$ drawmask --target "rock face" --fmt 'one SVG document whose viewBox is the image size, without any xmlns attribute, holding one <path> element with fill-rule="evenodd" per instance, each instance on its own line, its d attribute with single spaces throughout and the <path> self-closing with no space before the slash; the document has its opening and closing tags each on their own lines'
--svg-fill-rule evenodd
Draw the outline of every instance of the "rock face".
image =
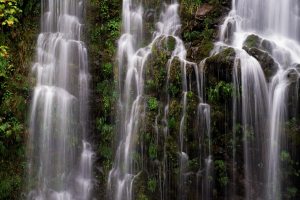
<svg viewBox="0 0 300 200">
<path fill-rule="evenodd" d="M 160 187 L 164 186 L 165 200 L 178 199 L 178 191 L 180 190 L 178 173 L 180 168 L 178 151 L 180 147 L 178 143 L 182 112 L 182 102 L 183 96 L 182 87 L 182 62 L 176 57 L 167 65 L 176 44 L 176 39 L 172 37 L 161 37 L 156 40 L 152 47 L 151 52 L 145 64 L 144 79 L 145 88 L 143 100 L 145 104 L 143 125 L 137 140 L 139 144 L 134 156 L 134 162 L 143 164 L 143 169 L 134 183 L 134 196 L 136 200 L 155 199 L 161 199 Z M 97 4 L 92 4 L 93 9 L 88 19 L 90 38 L 96 38 L 89 42 L 91 68 L 93 77 L 93 95 L 92 110 L 96 119 L 93 123 L 95 133 L 92 140 L 97 141 L 95 145 L 97 149 L 96 155 L 95 172 L 98 184 L 94 190 L 95 198 L 100 199 L 110 199 L 106 196 L 107 180 L 107 175 L 112 166 L 113 158 L 114 137 L 117 127 L 114 123 L 116 114 L 115 112 L 117 103 L 112 89 L 113 76 L 118 76 L 118 72 L 111 71 L 110 66 L 114 66 L 115 45 L 109 44 L 117 39 L 105 36 L 111 32 L 109 22 L 118 20 L 120 12 L 117 8 L 121 1 L 104 1 L 103 5 L 107 5 L 107 8 L 113 8 L 110 15 L 96 15 L 98 6 L 103 1 L 97 0 Z M 213 43 L 216 39 L 218 34 L 218 25 L 229 10 L 230 0 L 211 1 L 203 0 L 201 5 L 195 1 L 183 0 L 180 2 L 182 29 L 181 35 L 188 50 L 188 61 L 199 63 L 204 58 L 208 56 L 213 48 Z M 215 136 L 212 140 L 219 145 L 212 147 L 219 150 L 212 156 L 222 165 L 226 150 L 226 144 L 230 139 L 223 140 L 224 118 L 231 120 L 224 112 L 231 103 L 230 93 L 232 68 L 234 61 L 234 49 L 225 49 L 221 53 L 208 59 L 204 67 L 208 91 L 203 92 L 209 94 L 213 106 L 212 115 L 215 122 L 212 132 Z M 199 150 L 199 137 L 197 113 L 199 101 L 197 90 L 196 72 L 199 68 L 187 63 L 186 70 L 188 91 L 186 95 L 187 104 L 186 111 L 186 125 L 184 137 L 184 141 L 188 144 L 186 149 L 189 159 L 187 166 L 188 175 L 183 189 L 188 199 L 199 199 L 201 191 L 199 191 L 198 175 L 204 176 L 203 166 L 204 158 L 199 158 L 203 150 Z M 160 7 L 162 1 L 154 0 L 143 3 L 149 4 L 144 15 L 146 38 L 151 38 L 156 26 L 152 23 L 159 17 L 156 8 Z M 218 167 L 215 177 L 223 177 L 217 180 L 214 189 L 214 199 L 222 199 L 225 193 L 226 179 L 226 169 Z M 165 176 L 167 181 L 162 183 L 160 177 L 165 164 L 163 160 L 167 160 L 167 170 Z M 165 105 L 169 103 L 168 111 L 170 116 L 164 119 Z M 164 127 L 168 126 L 168 134 L 164 136 Z M 98 52 L 101 52 L 100 62 L 96 63 L 99 59 Z M 112 46 L 112 51 L 106 51 Z M 103 27 L 109 27 L 103 31 Z M 142 42 L 148 44 L 147 40 Z"/>
<path fill-rule="evenodd" d="M 221 52 L 206 59 L 204 67 L 205 74 L 207 74 L 207 76 L 217 78 L 218 80 L 222 80 L 227 82 L 231 82 L 232 80 L 232 72 L 235 60 L 235 50 L 232 48 L 225 48 L 225 49 L 221 51 Z"/>
<path fill-rule="evenodd" d="M 213 6 L 209 4 L 206 3 L 198 7 L 196 12 L 195 14 L 195 18 L 197 19 L 201 19 L 203 18 L 209 13 L 213 10 Z"/>
</svg>

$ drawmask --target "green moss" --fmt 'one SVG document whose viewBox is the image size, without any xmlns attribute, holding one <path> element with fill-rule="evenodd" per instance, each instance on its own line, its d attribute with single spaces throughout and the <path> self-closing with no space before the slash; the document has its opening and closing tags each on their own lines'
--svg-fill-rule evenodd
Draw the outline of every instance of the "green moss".
<svg viewBox="0 0 300 200">
<path fill-rule="evenodd" d="M 226 48 L 219 53 L 208 58 L 207 61 L 207 62 L 222 63 L 231 64 L 231 58 L 234 58 L 235 56 L 235 52 L 233 48 Z M 234 67 L 230 65 L 226 66 L 224 67 Z"/>
<path fill-rule="evenodd" d="M 201 60 L 209 56 L 214 46 L 213 42 L 211 41 L 213 40 L 203 40 L 200 44 L 198 48 L 198 50 L 195 56 L 196 56 L 197 60 Z"/>
<path fill-rule="evenodd" d="M 148 100 L 148 106 L 149 110 L 154 111 L 158 109 L 159 104 L 156 98 L 154 97 L 150 97 Z"/>
<path fill-rule="evenodd" d="M 194 41 L 198 39 L 199 39 L 200 35 L 201 37 L 201 32 L 199 31 L 187 31 L 189 32 L 184 32 L 183 35 L 183 39 L 186 41 Z"/>
<path fill-rule="evenodd" d="M 154 192 L 156 191 L 157 185 L 157 180 L 154 178 L 149 178 L 148 180 L 147 187 L 148 185 L 148 190 L 153 193 Z"/>
<path fill-rule="evenodd" d="M 233 90 L 233 88 L 232 84 L 224 82 L 225 81 L 220 81 L 215 87 L 211 88 L 208 89 L 208 101 L 214 103 L 226 101 L 226 100 L 231 99 Z"/>
<path fill-rule="evenodd" d="M 202 0 L 182 0 L 181 3 L 181 15 L 187 15 L 189 16 L 194 14 L 197 9 L 197 7 L 204 1 Z"/>
<path fill-rule="evenodd" d="M 169 71 L 169 82 L 168 91 L 170 95 L 172 98 L 176 97 L 180 97 L 180 94 L 182 90 L 182 79 L 181 68 L 181 64 L 178 58 L 174 58 L 171 63 Z"/>
<path fill-rule="evenodd" d="M 146 64 L 145 85 L 145 92 L 148 94 L 154 94 L 158 95 L 157 93 L 158 91 L 161 95 L 164 91 L 164 89 L 166 82 L 167 70 L 166 66 L 171 55 L 171 51 L 169 51 L 167 46 L 166 45 L 164 38 L 158 38 L 157 40 L 152 47 L 151 54 Z M 173 40 L 168 40 L 171 41 Z"/>
<path fill-rule="evenodd" d="M 155 144 L 151 143 L 150 143 L 148 151 L 149 157 L 151 159 L 156 159 L 157 157 L 158 152 L 157 151 L 157 146 Z"/>
<path fill-rule="evenodd" d="M 249 48 L 255 48 L 253 47 L 258 48 L 260 46 L 261 40 L 257 35 L 251 34 L 253 35 L 248 36 L 244 43 L 244 47 L 245 46 Z"/>
<path fill-rule="evenodd" d="M 170 36 L 166 38 L 167 47 L 168 51 L 172 51 L 171 52 L 175 50 L 176 44 L 176 39 L 174 37 Z"/>
<path fill-rule="evenodd" d="M 172 173 L 176 173 L 176 169 L 178 170 L 179 165 L 178 160 L 178 145 L 177 143 L 172 136 L 168 136 L 165 142 L 166 144 L 166 149 L 167 157 L 170 163 L 173 168 Z"/>
<path fill-rule="evenodd" d="M 215 169 L 218 174 L 217 175 L 218 178 L 217 179 L 220 185 L 223 187 L 227 186 L 227 185 L 229 182 L 229 177 L 227 175 L 227 171 L 226 173 L 227 168 L 224 160 L 215 160 L 214 163 Z"/>
<path fill-rule="evenodd" d="M 169 116 L 171 116 L 177 119 L 179 119 L 180 118 L 182 106 L 179 101 L 175 100 L 173 100 L 170 102 L 169 109 Z"/>
<path fill-rule="evenodd" d="M 197 158 L 195 158 L 190 160 L 189 159 L 188 166 L 189 164 L 189 169 L 192 171 L 197 172 L 199 170 L 200 166 L 199 162 Z"/>
</svg>

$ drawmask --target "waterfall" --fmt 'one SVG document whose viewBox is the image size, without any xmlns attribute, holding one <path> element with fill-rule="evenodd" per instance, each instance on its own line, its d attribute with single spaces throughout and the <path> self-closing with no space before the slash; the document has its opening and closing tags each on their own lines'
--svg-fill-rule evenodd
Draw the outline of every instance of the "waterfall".
<svg viewBox="0 0 300 200">
<path fill-rule="evenodd" d="M 88 120 L 89 116 L 88 100 L 89 96 L 89 78 L 88 68 L 87 51 L 81 37 L 83 29 L 84 1 L 80 0 L 42 0 L 42 21 L 41 19 L 42 31 L 38 37 L 37 48 L 37 61 L 33 66 L 32 71 L 35 76 L 36 84 L 34 88 L 31 107 L 30 122 L 30 134 L 28 148 L 29 156 L 29 171 L 28 175 L 29 179 L 28 186 L 30 191 L 28 195 L 28 199 L 42 200 L 71 200 L 75 199 L 86 200 L 90 199 L 90 194 L 92 187 L 92 162 L 93 154 L 91 146 L 86 140 L 89 132 Z"/>
<path fill-rule="evenodd" d="M 134 156 L 139 150 L 139 145 L 143 147 L 139 138 L 143 133 L 143 129 L 145 117 L 147 110 L 145 99 L 147 95 L 145 92 L 145 74 L 147 70 L 153 66 L 147 64 L 152 58 L 153 51 L 158 48 L 164 45 L 169 41 L 174 41 L 174 49 L 172 49 L 166 64 L 159 67 L 167 71 L 165 79 L 165 87 L 161 92 L 167 97 L 164 101 L 163 109 L 159 112 L 155 118 L 155 125 L 154 129 L 156 137 L 156 145 L 160 141 L 167 141 L 169 133 L 168 119 L 173 116 L 169 116 L 170 98 L 169 89 L 171 68 L 177 61 L 181 76 L 181 85 L 182 89 L 180 125 L 178 133 L 178 163 L 179 167 L 178 182 L 172 182 L 174 181 L 170 176 L 169 165 L 170 165 L 167 154 L 166 142 L 163 145 L 163 157 L 159 174 L 160 199 L 170 199 L 170 193 L 172 185 L 176 185 L 177 191 L 177 199 L 187 199 L 188 194 L 185 188 L 189 177 L 195 174 L 188 170 L 189 164 L 188 145 L 185 140 L 188 128 L 187 125 L 187 119 L 188 95 L 191 90 L 195 91 L 198 104 L 197 119 L 197 125 L 199 132 L 193 133 L 201 138 L 199 142 L 199 152 L 203 152 L 197 159 L 206 161 L 199 169 L 199 185 L 195 186 L 202 188 L 201 191 L 202 198 L 210 198 L 212 194 L 212 182 L 210 178 L 212 174 L 212 160 L 210 126 L 210 106 L 203 101 L 203 72 L 197 64 L 186 60 L 187 52 L 185 48 L 184 43 L 179 36 L 181 25 L 179 14 L 179 2 L 173 1 L 169 4 L 163 4 L 163 8 L 160 14 L 152 40 L 148 45 L 143 46 L 146 40 L 144 36 L 144 9 L 142 3 L 136 3 L 130 0 L 123 0 L 122 15 L 122 35 L 118 42 L 118 51 L 117 55 L 118 65 L 119 82 L 118 120 L 117 146 L 113 166 L 109 174 L 108 183 L 108 194 L 110 199 L 121 200 L 127 200 L 136 199 L 134 191 L 134 183 L 141 175 L 143 168 L 143 161 L 137 161 Z M 187 69 L 193 71 L 197 84 L 196 88 L 191 88 L 188 80 Z M 205 140 L 210 142 L 202 148 L 201 144 Z M 160 130 L 158 123 L 163 127 Z M 205 178 L 200 180 L 200 176 Z"/>
<path fill-rule="evenodd" d="M 143 108 L 142 102 L 143 88 L 143 69 L 145 60 L 150 50 L 141 48 L 141 45 L 143 37 L 143 19 L 142 21 L 143 10 L 142 6 L 134 4 L 131 0 L 123 0 L 122 14 L 123 24 L 123 33 L 119 41 L 118 46 L 119 78 L 119 89 L 120 97 L 118 105 L 119 114 L 118 119 L 119 117 L 119 141 L 117 151 L 113 168 L 109 174 L 108 186 L 110 198 L 118 200 L 129 200 L 133 198 L 132 189 L 133 185 L 133 181 L 136 175 L 133 164 L 133 155 L 135 147 L 135 141 L 138 133 L 142 110 Z"/>
<path fill-rule="evenodd" d="M 291 85 L 298 81 L 299 77 L 299 69 L 297 66 L 300 60 L 300 26 L 300 3 L 296 0 L 279 1 L 275 0 L 232 0 L 232 10 L 221 27 L 220 34 L 220 41 L 215 44 L 215 51 L 219 52 L 222 46 L 235 48 L 237 65 L 234 70 L 233 79 L 236 89 L 241 85 L 241 90 L 236 94 L 241 96 L 240 103 L 236 96 L 233 103 L 234 109 L 233 124 L 238 123 L 237 118 L 237 112 L 241 111 L 244 137 L 244 166 L 245 178 L 244 182 L 246 199 L 265 199 L 269 200 L 282 199 L 282 189 L 281 180 L 282 174 L 280 160 L 280 153 L 287 148 L 285 143 L 287 135 L 284 130 L 284 123 L 289 120 L 288 116 L 294 111 L 288 110 L 288 103 L 289 99 L 288 94 Z M 260 59 L 258 53 L 263 53 L 273 62 L 264 67 Z M 266 67 L 274 72 L 271 76 L 266 74 L 263 70 Z M 239 76 L 239 68 L 241 72 Z"/>
</svg>

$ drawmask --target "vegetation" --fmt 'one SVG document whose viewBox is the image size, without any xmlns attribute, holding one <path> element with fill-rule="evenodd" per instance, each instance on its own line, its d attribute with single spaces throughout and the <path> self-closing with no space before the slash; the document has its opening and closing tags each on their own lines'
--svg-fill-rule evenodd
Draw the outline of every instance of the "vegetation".
<svg viewBox="0 0 300 200">
<path fill-rule="evenodd" d="M 28 78 L 28 73 L 33 61 L 34 45 L 33 41 L 35 41 L 38 33 L 39 17 L 39 4 L 29 4 L 25 1 L 9 0 L 1 0 L 0 3 L 0 63 L 0 170 L 0 199 L 8 199 L 12 200 L 16 199 L 20 199 L 21 190 L 24 186 L 24 171 L 26 167 L 25 158 L 25 144 L 27 132 L 27 113 L 29 109 L 28 103 L 29 99 L 30 84 Z"/>
<path fill-rule="evenodd" d="M 248 133 L 249 137 L 253 137 L 253 130 L 242 126 L 242 120 L 234 125 L 232 121 L 233 111 L 232 98 L 239 98 L 232 83 L 232 74 L 235 51 L 231 48 L 225 48 L 220 53 L 207 58 L 202 72 L 205 77 L 203 84 L 203 99 L 198 99 L 195 69 L 187 64 L 188 89 L 185 119 L 182 118 L 183 108 L 182 103 L 184 95 L 182 88 L 182 67 L 179 58 L 174 58 L 169 64 L 172 52 L 176 46 L 175 37 L 161 37 L 155 41 L 145 67 L 145 93 L 142 100 L 145 106 L 140 133 L 135 139 L 138 144 L 133 156 L 135 167 L 139 172 L 134 182 L 134 197 L 138 200 L 160 199 L 160 189 L 165 186 L 162 177 L 168 184 L 164 195 L 169 199 L 177 199 L 180 179 L 180 132 L 184 131 L 184 147 L 189 156 L 186 168 L 188 172 L 184 183 L 187 199 L 195 199 L 200 191 L 197 186 L 199 177 L 204 177 L 205 166 L 208 143 L 211 143 L 213 176 L 208 178 L 212 185 L 214 199 L 228 198 L 228 191 L 232 186 L 232 168 L 236 170 L 237 176 L 235 180 L 240 189 L 237 193 L 237 200 L 244 196 L 243 146 L 244 138 L 243 131 Z M 26 140 L 28 136 L 28 117 L 31 87 L 34 80 L 27 78 L 34 59 L 34 50 L 40 22 L 40 0 L 0 0 L 0 192 L 0 200 L 12 200 L 23 199 L 20 195 L 26 182 Z M 108 174 L 113 165 L 116 148 L 117 123 L 118 89 L 118 76 L 123 73 L 118 71 L 116 56 L 117 52 L 117 42 L 121 32 L 121 0 L 88 0 L 87 4 L 85 36 L 89 57 L 89 69 L 92 76 L 90 109 L 92 117 L 90 121 L 91 133 L 90 137 L 95 151 L 95 181 L 94 196 L 98 199 L 107 199 L 106 193 Z M 181 36 L 186 44 L 188 60 L 198 63 L 209 56 L 218 34 L 218 25 L 231 4 L 231 0 L 180 0 L 180 11 L 182 26 Z M 280 175 L 283 181 L 283 199 L 299 199 L 300 165 L 298 151 L 300 143 L 299 130 L 299 114 L 291 116 L 287 112 L 289 120 L 286 122 L 284 130 L 289 135 L 284 139 L 287 144 L 280 153 L 280 161 L 283 171 Z M 155 13 L 145 17 L 145 39 L 142 43 L 148 44 L 155 26 L 152 20 L 158 17 L 161 1 L 142 1 L 150 6 L 146 13 Z M 203 129 L 199 130 L 199 103 L 203 100 L 211 105 L 211 142 Z M 261 48 L 268 52 L 271 45 L 268 41 L 264 41 L 251 34 L 244 44 L 245 48 Z M 196 18 L 195 14 L 200 6 L 208 3 L 213 9 L 201 18 Z M 298 111 L 291 102 L 288 107 Z M 237 163 L 231 163 L 234 156 Z M 165 166 L 167 174 L 162 174 Z M 273 64 L 267 60 L 266 65 Z M 166 105 L 168 101 L 169 105 L 166 112 Z M 169 116 L 164 118 L 167 111 Z"/>
</svg>

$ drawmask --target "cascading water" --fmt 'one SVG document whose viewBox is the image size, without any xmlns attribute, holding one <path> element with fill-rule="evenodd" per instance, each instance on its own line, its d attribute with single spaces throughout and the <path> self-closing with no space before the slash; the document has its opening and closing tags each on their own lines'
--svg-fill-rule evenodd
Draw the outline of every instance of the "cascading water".
<svg viewBox="0 0 300 200">
<path fill-rule="evenodd" d="M 188 92 L 192 90 L 188 83 L 187 68 L 192 69 L 195 74 L 197 82 L 197 88 L 195 89 L 199 103 L 198 110 L 198 118 L 199 133 L 194 133 L 204 140 L 198 142 L 201 143 L 205 140 L 209 141 L 204 150 L 200 147 L 200 150 L 206 153 L 198 158 L 205 160 L 205 163 L 199 171 L 199 175 L 203 177 L 200 185 L 202 198 L 210 198 L 212 189 L 210 177 L 212 173 L 212 158 L 210 146 L 210 109 L 209 105 L 203 102 L 203 88 L 199 88 L 203 72 L 198 68 L 197 64 L 186 61 L 186 55 L 187 53 L 183 42 L 178 35 L 180 31 L 181 25 L 178 11 L 179 5 L 177 1 L 173 1 L 169 5 L 164 4 L 164 8 L 160 16 L 160 20 L 156 25 L 157 30 L 154 34 L 152 42 L 146 47 L 142 46 L 145 39 L 143 36 L 143 19 L 144 11 L 142 5 L 129 0 L 123 0 L 123 11 L 122 15 L 123 23 L 123 33 L 118 44 L 118 54 L 119 88 L 120 96 L 118 106 L 119 106 L 118 123 L 118 145 L 113 167 L 109 174 L 108 185 L 109 199 L 124 200 L 135 199 L 133 189 L 135 180 L 139 177 L 141 168 L 134 159 L 134 155 L 137 151 L 138 138 L 142 133 L 143 120 L 145 116 L 146 108 L 144 100 L 145 96 L 145 73 L 147 67 L 153 67 L 146 64 L 151 58 L 154 49 L 170 40 L 174 40 L 174 49 L 171 50 L 171 54 L 166 66 L 159 66 L 167 69 L 166 84 L 166 101 L 162 113 L 162 119 L 160 119 L 160 112 L 155 118 L 155 124 L 156 142 L 167 140 L 169 132 L 168 119 L 173 116 L 169 116 L 169 106 L 170 101 L 169 88 L 170 71 L 173 63 L 178 61 L 181 74 L 182 93 L 180 125 L 178 134 L 178 162 L 179 166 L 178 183 L 171 183 L 174 181 L 170 177 L 168 157 L 166 151 L 166 142 L 163 146 L 164 152 L 161 171 L 159 176 L 160 182 L 160 199 L 170 199 L 169 193 L 172 186 L 177 184 L 178 192 L 177 199 L 186 199 L 188 195 L 185 189 L 188 178 L 192 174 L 188 168 L 188 164 L 189 158 L 187 145 L 185 141 L 187 126 L 187 106 Z M 162 135 L 157 124 L 163 124 Z"/>
<path fill-rule="evenodd" d="M 143 37 L 143 22 L 142 17 L 143 13 L 143 9 L 141 5 L 136 5 L 130 0 L 123 0 L 123 7 L 122 15 L 123 23 L 123 34 L 119 40 L 118 49 L 119 75 L 119 90 L 120 94 L 119 105 L 119 130 L 119 141 L 114 164 L 113 169 L 110 171 L 108 183 L 111 199 L 122 200 L 129 200 L 133 198 L 132 190 L 134 177 L 136 176 L 133 164 L 133 154 L 135 147 L 135 139 L 138 133 L 142 109 L 143 81 L 143 72 L 144 62 L 149 52 L 147 49 L 141 49 L 141 44 Z"/>
<path fill-rule="evenodd" d="M 37 61 L 34 65 L 32 70 L 36 78 L 36 85 L 33 96 L 31 108 L 30 123 L 29 156 L 29 190 L 28 199 L 69 200 L 77 199 L 86 200 L 90 198 L 90 194 L 92 187 L 92 161 L 93 153 L 90 144 L 85 141 L 89 132 L 88 120 L 89 75 L 88 73 L 87 52 L 84 44 L 81 39 L 83 25 L 82 23 L 84 11 L 84 1 L 80 0 L 42 0 L 42 33 L 38 36 Z"/>
<path fill-rule="evenodd" d="M 300 18 L 299 1 L 295 0 L 284 1 L 268 0 L 232 0 L 233 8 L 221 28 L 221 41 L 217 43 L 215 49 L 218 53 L 222 46 L 229 46 L 235 48 L 236 58 L 236 66 L 234 68 L 233 80 L 236 89 L 241 86 L 241 91 L 237 90 L 241 97 L 241 102 L 235 97 L 233 104 L 234 110 L 233 123 L 237 124 L 239 105 L 241 105 L 241 112 L 244 136 L 244 152 L 245 192 L 246 199 L 266 199 L 271 200 L 282 199 L 280 152 L 285 148 L 284 143 L 285 138 L 284 127 L 289 111 L 287 106 L 289 86 L 299 78 L 299 68 L 296 67 L 300 60 L 300 37 Z M 274 75 L 267 77 L 263 70 L 262 63 L 258 54 L 262 52 L 272 62 L 264 66 L 274 71 Z M 239 67 L 241 72 L 239 77 Z"/>
<path fill-rule="evenodd" d="M 209 144 L 207 149 L 204 150 L 204 154 L 200 156 L 200 160 L 204 157 L 205 162 L 204 167 L 204 175 L 200 178 L 201 186 L 201 197 L 205 199 L 209 199 L 211 194 L 211 181 L 208 180 L 212 173 L 212 157 L 210 147 L 210 106 L 202 102 L 203 100 L 203 83 L 201 84 L 203 78 L 202 73 L 197 64 L 187 61 L 186 58 L 187 52 L 183 42 L 178 35 L 181 27 L 180 17 L 178 13 L 179 5 L 177 1 L 173 1 L 173 3 L 167 6 L 161 16 L 161 20 L 158 24 L 158 29 L 159 29 L 157 38 L 167 38 L 171 37 L 175 39 L 176 43 L 167 67 L 168 71 L 167 82 L 167 91 L 168 87 L 170 68 L 175 59 L 180 62 L 182 85 L 182 109 L 179 132 L 179 164 L 180 168 L 179 172 L 178 199 L 187 199 L 187 195 L 185 190 L 185 186 L 187 179 L 191 174 L 188 168 L 189 157 L 187 151 L 187 145 L 185 141 L 187 126 L 186 112 L 187 110 L 187 98 L 188 92 L 192 90 L 188 84 L 187 77 L 187 68 L 188 66 L 195 71 L 195 77 L 197 84 L 196 91 L 199 102 L 197 116 L 199 123 L 198 138 L 207 139 Z M 165 112 L 163 121 L 167 121 L 169 104 L 169 99 L 164 110 Z M 168 132 L 168 124 L 165 122 L 164 134 L 167 139 Z M 203 142 L 199 140 L 200 147 Z M 164 175 L 168 172 L 164 170 Z M 198 150 L 202 150 L 201 146 Z M 202 170 L 199 170 L 200 175 Z M 163 168 L 166 170 L 166 167 Z"/>
</svg>

